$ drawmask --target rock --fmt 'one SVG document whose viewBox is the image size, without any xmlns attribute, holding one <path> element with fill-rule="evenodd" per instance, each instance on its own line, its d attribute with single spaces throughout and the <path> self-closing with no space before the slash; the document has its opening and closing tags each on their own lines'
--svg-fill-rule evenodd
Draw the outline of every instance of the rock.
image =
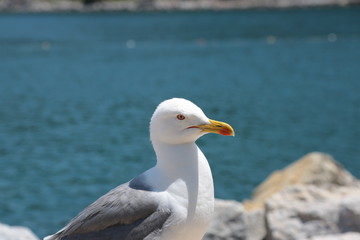
<svg viewBox="0 0 360 240">
<path fill-rule="evenodd" d="M 0 240 L 38 240 L 40 239 L 36 237 L 32 231 L 25 227 L 15 226 L 10 226 L 3 224 L 0 223 Z"/>
<path fill-rule="evenodd" d="M 206 240 L 220 240 L 243 239 L 260 240 L 264 238 L 266 233 L 265 224 L 264 211 L 262 210 L 250 212 L 246 212 L 242 204 L 238 202 L 234 201 L 223 200 L 217 199 L 215 203 L 215 212 L 212 224 L 210 228 L 207 233 L 203 239 Z"/>
<path fill-rule="evenodd" d="M 215 203 L 215 214 L 211 225 L 203 240 L 229 240 L 233 239 L 246 240 L 347 240 L 360 240 L 360 188 L 353 187 L 339 187 L 336 193 L 331 187 L 322 189 L 312 185 L 298 185 L 289 187 L 274 195 L 267 201 L 265 210 L 246 211 L 241 203 L 235 201 L 223 200 L 217 199 Z"/>
<path fill-rule="evenodd" d="M 339 234 L 345 232 L 360 232 L 360 188 L 351 188 L 339 189 L 339 192 L 334 192 L 334 189 L 329 190 L 325 189 L 321 189 L 315 186 L 300 186 L 289 187 L 279 193 L 276 194 L 266 201 L 266 206 L 267 240 L 290 240 L 305 239 L 310 237 L 331 234 Z"/>
<path fill-rule="evenodd" d="M 342 232 L 360 232 L 360 195 L 355 196 L 357 197 L 343 199 L 341 203 L 341 210 L 339 218 L 339 225 Z"/>
<path fill-rule="evenodd" d="M 360 233 L 357 233 L 351 232 L 349 233 L 339 234 L 333 235 L 329 235 L 313 237 L 306 239 L 307 240 L 359 240 L 360 238 Z"/>
<path fill-rule="evenodd" d="M 355 233 L 360 233 L 360 181 L 353 176 L 329 155 L 315 152 L 307 155 L 282 170 L 272 173 L 254 192 L 253 199 L 248 201 L 244 202 L 244 207 L 248 212 L 265 207 L 265 218 L 267 232 L 266 236 L 266 240 L 300 240 L 318 238 L 330 239 L 333 236 L 352 238 Z M 347 232 L 356 232 L 352 235 L 342 235 Z"/>
<path fill-rule="evenodd" d="M 314 185 L 320 187 L 335 186 L 333 187 L 344 186 L 352 186 L 358 184 L 360 182 L 338 163 L 329 155 L 322 153 L 315 152 L 305 155 L 304 157 L 292 164 L 282 170 L 273 173 L 260 185 L 254 191 L 252 200 L 245 201 L 244 206 L 247 210 L 262 209 L 267 198 L 289 186 L 306 184 L 304 185 Z"/>
</svg>

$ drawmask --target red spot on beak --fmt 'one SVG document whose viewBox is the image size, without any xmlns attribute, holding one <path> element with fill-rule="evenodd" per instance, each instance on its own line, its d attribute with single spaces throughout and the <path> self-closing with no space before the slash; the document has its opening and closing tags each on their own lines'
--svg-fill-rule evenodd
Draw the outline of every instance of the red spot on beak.
<svg viewBox="0 0 360 240">
<path fill-rule="evenodd" d="M 229 129 L 224 128 L 219 131 L 219 132 L 221 135 L 228 136 L 233 135 L 233 132 Z"/>
</svg>

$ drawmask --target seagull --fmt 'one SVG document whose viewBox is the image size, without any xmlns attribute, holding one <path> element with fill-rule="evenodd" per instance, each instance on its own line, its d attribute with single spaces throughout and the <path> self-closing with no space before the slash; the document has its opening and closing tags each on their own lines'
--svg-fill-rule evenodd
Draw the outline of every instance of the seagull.
<svg viewBox="0 0 360 240">
<path fill-rule="evenodd" d="M 44 240 L 117 240 L 121 239 L 130 240 L 144 239 L 149 240 L 201 240 L 211 222 L 214 209 L 214 193 L 212 173 L 208 161 L 195 142 L 200 137 L 208 133 L 215 133 L 227 136 L 235 136 L 233 128 L 226 123 L 209 119 L 200 108 L 190 101 L 182 98 L 173 98 L 164 101 L 158 105 L 151 119 L 150 126 L 150 136 L 157 160 L 156 165 L 129 181 L 113 189 L 83 210 L 62 229 L 53 235 L 44 238 Z"/>
</svg>

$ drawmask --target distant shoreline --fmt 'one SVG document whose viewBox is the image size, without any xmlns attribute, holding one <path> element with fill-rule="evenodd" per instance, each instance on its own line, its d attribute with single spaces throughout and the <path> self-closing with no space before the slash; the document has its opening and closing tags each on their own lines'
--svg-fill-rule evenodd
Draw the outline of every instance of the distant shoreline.
<svg viewBox="0 0 360 240">
<path fill-rule="evenodd" d="M 0 12 L 54 12 L 105 12 L 128 11 L 186 11 L 209 10 L 237 10 L 246 9 L 267 8 L 271 9 L 276 8 L 297 8 L 320 7 L 343 6 L 360 5 L 360 0 L 256 0 L 258 1 L 252 0 L 142 0 L 102 1 L 89 4 L 84 4 L 80 1 L 66 0 L 51 1 L 47 0 L 0 0 Z"/>
</svg>

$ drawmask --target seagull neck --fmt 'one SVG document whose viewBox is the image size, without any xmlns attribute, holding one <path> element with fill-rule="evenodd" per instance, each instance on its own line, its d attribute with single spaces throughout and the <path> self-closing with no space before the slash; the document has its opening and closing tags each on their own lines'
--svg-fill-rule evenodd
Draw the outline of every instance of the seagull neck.
<svg viewBox="0 0 360 240">
<path fill-rule="evenodd" d="M 193 142 L 194 143 L 178 144 L 170 144 L 159 142 L 153 141 L 153 145 L 157 158 L 157 167 L 164 172 L 172 175 L 173 176 L 180 177 L 179 174 L 187 174 L 192 167 L 197 166 L 198 158 L 198 149 L 197 145 Z"/>
</svg>

